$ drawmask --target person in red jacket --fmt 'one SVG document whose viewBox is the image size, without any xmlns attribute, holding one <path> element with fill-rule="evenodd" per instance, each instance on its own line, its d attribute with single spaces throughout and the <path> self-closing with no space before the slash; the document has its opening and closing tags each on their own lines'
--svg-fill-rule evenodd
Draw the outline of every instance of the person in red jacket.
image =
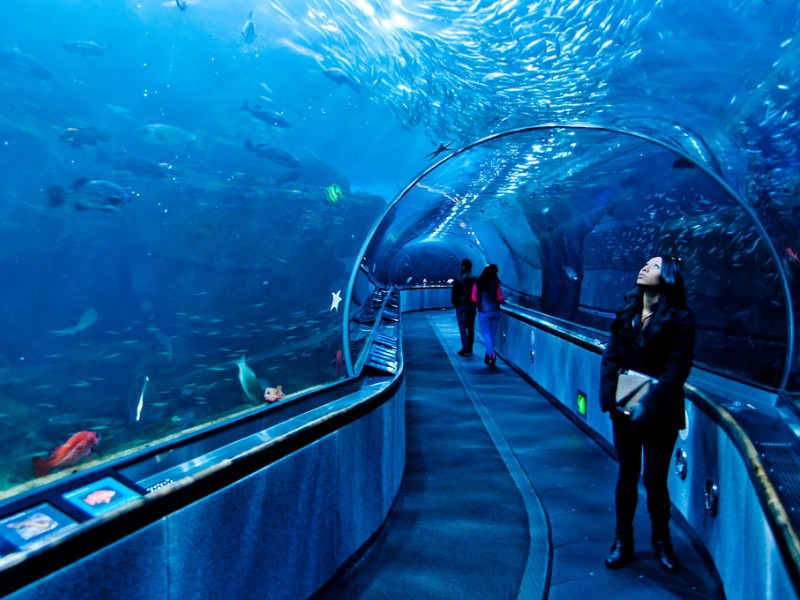
<svg viewBox="0 0 800 600">
<path fill-rule="evenodd" d="M 505 299 L 502 293 L 498 272 L 498 266 L 490 263 L 482 272 L 474 285 L 472 293 L 472 300 L 477 306 L 482 338 L 485 346 L 485 355 L 484 362 L 491 367 L 495 367 L 496 357 L 494 349 L 501 314 L 500 305 Z"/>
</svg>

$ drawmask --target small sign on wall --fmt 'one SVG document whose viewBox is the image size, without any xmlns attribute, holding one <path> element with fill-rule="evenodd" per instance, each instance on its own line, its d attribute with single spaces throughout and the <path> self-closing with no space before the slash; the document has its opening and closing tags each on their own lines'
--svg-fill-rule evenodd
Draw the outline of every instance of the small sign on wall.
<svg viewBox="0 0 800 600">
<path fill-rule="evenodd" d="M 78 526 L 77 522 L 48 503 L 43 503 L 0 520 L 0 535 L 13 545 L 16 549 L 23 550 L 36 543 L 60 533 Z"/>
<path fill-rule="evenodd" d="M 63 494 L 64 499 L 93 516 L 97 516 L 115 509 L 122 505 L 139 498 L 139 494 L 109 476 L 79 489 Z"/>
<path fill-rule="evenodd" d="M 586 421 L 587 415 L 587 397 L 585 393 L 578 389 L 577 394 L 577 414 Z"/>
</svg>

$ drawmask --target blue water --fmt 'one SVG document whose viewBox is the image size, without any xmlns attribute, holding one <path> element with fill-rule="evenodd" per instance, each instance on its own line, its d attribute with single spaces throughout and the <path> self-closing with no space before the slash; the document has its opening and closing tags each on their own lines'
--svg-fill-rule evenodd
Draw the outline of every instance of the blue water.
<svg viewBox="0 0 800 600">
<path fill-rule="evenodd" d="M 630 128 L 673 143 L 726 178 L 758 210 L 777 239 L 785 237 L 786 223 L 769 222 L 770 207 L 797 204 L 798 66 L 800 9 L 792 2 L 749 0 L 670 1 L 550 0 L 540 2 L 431 0 L 271 1 L 188 0 L 183 11 L 174 0 L 47 2 L 3 2 L 0 49 L 0 272 L 4 291 L 0 311 L 0 489 L 12 491 L 32 480 L 31 456 L 43 456 L 77 430 L 101 431 L 106 459 L 252 407 L 240 384 L 235 361 L 245 354 L 261 387 L 281 385 L 290 393 L 337 379 L 335 352 L 343 347 L 343 314 L 331 306 L 332 293 L 344 290 L 366 234 L 394 196 L 431 161 L 428 156 L 442 141 L 457 148 L 491 133 L 535 123 L 582 121 Z"/>
</svg>

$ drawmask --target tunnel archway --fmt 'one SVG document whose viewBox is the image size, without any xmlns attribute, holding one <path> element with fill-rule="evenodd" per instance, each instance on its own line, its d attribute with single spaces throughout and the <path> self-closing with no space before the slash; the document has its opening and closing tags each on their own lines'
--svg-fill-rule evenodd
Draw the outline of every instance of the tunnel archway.
<svg viewBox="0 0 800 600">
<path fill-rule="evenodd" d="M 478 271 L 488 262 L 497 263 L 511 301 L 522 307 L 604 333 L 614 313 L 633 284 L 633 277 L 648 256 L 665 253 L 682 257 L 688 269 L 690 302 L 698 317 L 699 333 L 696 362 L 713 370 L 773 388 L 790 390 L 796 383 L 793 291 L 796 279 L 751 207 L 716 173 L 713 167 L 669 142 L 627 130 L 580 123 L 524 127 L 485 137 L 439 160 L 410 183 L 391 204 L 363 246 L 361 269 L 375 284 L 407 286 L 446 281 L 456 272 L 453 264 L 469 251 Z"/>
</svg>

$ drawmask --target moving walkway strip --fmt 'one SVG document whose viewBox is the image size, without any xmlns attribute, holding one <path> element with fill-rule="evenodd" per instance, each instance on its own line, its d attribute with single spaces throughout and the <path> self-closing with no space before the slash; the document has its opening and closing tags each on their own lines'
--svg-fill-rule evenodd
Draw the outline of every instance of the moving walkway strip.
<svg viewBox="0 0 800 600">
<path fill-rule="evenodd" d="M 551 541 L 550 530 L 545 508 L 513 451 L 500 432 L 476 389 L 465 372 L 448 342 L 442 329 L 442 324 L 429 315 L 429 321 L 465 390 L 520 493 L 528 516 L 529 534 L 529 551 L 517 598 L 521 600 L 547 597 L 551 567 Z"/>
</svg>

